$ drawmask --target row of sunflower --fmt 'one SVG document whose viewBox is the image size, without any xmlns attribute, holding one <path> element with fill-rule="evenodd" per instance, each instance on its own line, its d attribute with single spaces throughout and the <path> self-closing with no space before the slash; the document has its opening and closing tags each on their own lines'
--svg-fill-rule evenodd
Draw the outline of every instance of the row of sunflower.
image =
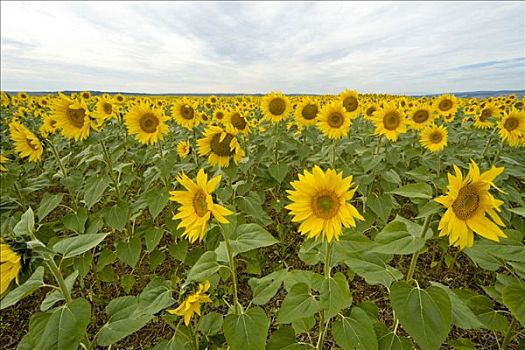
<svg viewBox="0 0 525 350">
<path fill-rule="evenodd" d="M 480 99 L 458 99 L 451 95 L 415 98 L 361 94 L 347 90 L 337 96 L 289 96 L 279 93 L 257 96 L 157 97 L 79 94 L 40 97 L 2 94 L 2 136 L 9 134 L 18 154 L 31 162 L 11 161 L 2 177 L 2 222 L 0 308 L 8 308 L 42 287 L 47 296 L 18 347 L 46 349 L 109 346 L 126 347 L 128 336 L 161 321 L 168 330 L 150 343 L 156 349 L 243 348 L 324 348 L 363 349 L 414 348 L 435 349 L 458 340 L 449 335 L 453 326 L 460 330 L 483 329 L 497 333 L 505 349 L 521 335 L 520 292 L 525 292 L 524 279 L 523 213 L 525 120 L 522 101 L 514 96 Z M 428 277 L 426 270 L 444 264 L 452 272 L 468 260 L 480 266 L 497 281 L 486 294 L 459 273 L 454 276 L 469 287 L 451 282 L 443 270 Z M 388 303 L 359 297 L 363 283 Z M 95 306 L 105 307 L 105 318 L 93 321 Z M 380 318 L 378 307 L 394 315 L 389 319 Z M 61 327 L 61 315 L 66 315 L 68 327 Z M 403 254 L 411 257 L 409 267 L 404 265 Z M 12 147 L 3 137 L 2 150 Z M 48 146 L 54 157 L 43 157 Z M 493 140 L 497 132 L 503 142 Z"/>
</svg>

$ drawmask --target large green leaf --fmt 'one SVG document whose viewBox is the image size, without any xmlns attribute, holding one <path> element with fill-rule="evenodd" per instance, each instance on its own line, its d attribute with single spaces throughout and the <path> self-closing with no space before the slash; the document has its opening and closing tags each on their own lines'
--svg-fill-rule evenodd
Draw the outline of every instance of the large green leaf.
<svg viewBox="0 0 525 350">
<path fill-rule="evenodd" d="M 22 213 L 22 215 L 20 221 L 16 224 L 13 230 L 14 233 L 18 236 L 31 236 L 33 232 L 34 226 L 34 213 L 30 206 L 23 215 Z"/>
<path fill-rule="evenodd" d="M 91 320 L 91 304 L 84 298 L 74 299 L 70 304 L 65 304 L 48 312 L 51 314 L 37 346 L 38 349 L 77 350 L 82 339 Z"/>
<path fill-rule="evenodd" d="M 86 182 L 84 194 L 84 199 L 86 206 L 88 210 L 95 204 L 99 201 L 110 182 L 106 176 L 94 176 L 89 178 Z"/>
<path fill-rule="evenodd" d="M 355 257 L 348 259 L 344 261 L 347 266 L 352 269 L 355 273 L 364 278 L 367 283 L 372 285 L 379 284 L 389 287 L 393 282 L 402 278 L 403 274 L 398 270 L 387 264 L 383 256 L 375 253 L 365 253 L 361 254 L 356 254 Z"/>
<path fill-rule="evenodd" d="M 20 286 L 12 290 L 5 295 L 0 301 L 0 310 L 4 309 L 15 304 L 22 299 L 28 296 L 38 289 L 44 285 L 43 279 L 44 275 L 44 266 L 39 266 L 27 281 Z"/>
<path fill-rule="evenodd" d="M 54 194 L 54 195 L 46 192 L 43 196 L 37 209 L 37 215 L 40 222 L 50 213 L 61 203 L 63 197 L 63 193 Z"/>
<path fill-rule="evenodd" d="M 270 165 L 268 170 L 270 174 L 278 183 L 282 183 L 282 182 L 286 176 L 289 169 L 289 165 L 284 163 L 277 163 L 279 164 L 274 164 Z"/>
<path fill-rule="evenodd" d="M 53 245 L 52 249 L 56 252 L 63 255 L 65 259 L 82 254 L 100 244 L 109 233 L 103 233 L 101 234 L 86 234 L 63 239 L 55 244 Z"/>
<path fill-rule="evenodd" d="M 337 344 L 344 350 L 351 350 L 355 349 L 360 350 L 374 350 L 378 349 L 378 344 L 372 321 L 363 310 L 357 307 L 353 307 L 349 317 L 344 317 L 333 324 L 331 331 Z"/>
<path fill-rule="evenodd" d="M 207 251 L 200 257 L 190 270 L 188 274 L 188 280 L 192 281 L 203 281 L 207 279 L 219 270 L 221 265 L 218 264 L 217 259 L 217 254 L 213 251 Z"/>
<path fill-rule="evenodd" d="M 515 281 L 504 288 L 502 294 L 504 304 L 508 307 L 514 317 L 525 327 L 525 284 L 522 282 Z"/>
<path fill-rule="evenodd" d="M 249 223 L 251 224 L 243 224 L 238 226 L 230 239 L 230 243 L 234 256 L 238 254 L 259 248 L 269 246 L 279 242 L 278 240 L 273 237 L 270 233 L 261 226 L 257 224 Z M 225 242 L 221 242 L 216 250 L 218 261 L 227 262 L 227 254 Z"/>
<path fill-rule="evenodd" d="M 325 318 L 330 318 L 336 315 L 343 309 L 351 305 L 352 299 L 346 278 L 340 271 L 332 277 L 325 278 L 321 287 L 320 294 L 320 300 L 321 306 L 325 313 Z"/>
<path fill-rule="evenodd" d="M 239 315 L 235 314 L 231 314 L 225 317 L 224 322 L 224 335 L 231 350 L 265 350 L 266 340 L 269 327 L 269 321 L 263 309 L 259 307 L 255 307 Z"/>
<path fill-rule="evenodd" d="M 310 345 L 302 344 L 297 343 L 297 342 L 294 330 L 291 326 L 283 326 L 276 331 L 272 333 L 272 335 L 268 341 L 266 348 L 266 350 L 303 350 L 314 349 L 314 347 Z"/>
<path fill-rule="evenodd" d="M 207 336 L 211 336 L 218 333 L 222 330 L 223 326 L 223 316 L 216 312 L 210 312 L 203 316 L 199 319 L 198 330 Z"/>
<path fill-rule="evenodd" d="M 65 299 L 65 298 L 61 290 L 54 290 L 46 295 L 46 297 L 43 301 L 40 306 L 40 311 L 46 311 L 50 308 L 57 302 Z M 79 274 L 80 273 L 76 270 L 65 278 L 65 283 L 67 290 L 71 293 L 74 284 Z"/>
<path fill-rule="evenodd" d="M 289 323 L 313 315 L 321 310 L 321 304 L 311 292 L 307 284 L 299 283 L 294 285 L 286 296 L 278 313 L 277 319 L 277 323 Z"/>
<path fill-rule="evenodd" d="M 402 186 L 395 190 L 388 192 L 410 198 L 424 198 L 428 199 L 432 198 L 432 188 L 429 184 L 421 182 L 421 183 L 410 184 Z"/>
<path fill-rule="evenodd" d="M 134 268 L 139 261 L 142 249 L 142 245 L 140 237 L 134 237 L 126 241 L 121 241 L 117 242 L 116 247 L 117 254 L 120 260 L 121 260 L 131 267 Z"/>
<path fill-rule="evenodd" d="M 253 294 L 253 298 L 252 302 L 257 305 L 264 305 L 276 294 L 287 275 L 287 271 L 283 269 L 281 270 L 275 271 L 261 278 L 251 278 L 248 282 L 252 290 Z"/>
<path fill-rule="evenodd" d="M 158 189 L 153 189 L 148 191 L 146 195 L 146 199 L 148 208 L 153 219 L 155 219 L 161 212 L 165 208 L 169 201 L 169 194 L 167 191 Z"/>
<path fill-rule="evenodd" d="M 377 234 L 374 241 L 378 244 L 370 251 L 374 252 L 388 254 L 396 254 L 403 255 L 415 253 L 423 247 L 426 241 L 431 235 L 427 234 L 423 237 L 421 234 L 422 227 L 410 221 L 397 215 L 396 219 L 385 226 L 382 231 Z"/>
<path fill-rule="evenodd" d="M 452 311 L 450 299 L 446 292 L 441 288 L 432 286 L 426 289 L 422 289 L 418 286 L 414 287 L 405 282 L 400 281 L 392 284 L 390 291 L 390 296 L 391 304 L 403 328 L 413 337 L 416 342 L 423 350 L 432 349 L 438 349 L 446 338 L 452 326 Z"/>
</svg>

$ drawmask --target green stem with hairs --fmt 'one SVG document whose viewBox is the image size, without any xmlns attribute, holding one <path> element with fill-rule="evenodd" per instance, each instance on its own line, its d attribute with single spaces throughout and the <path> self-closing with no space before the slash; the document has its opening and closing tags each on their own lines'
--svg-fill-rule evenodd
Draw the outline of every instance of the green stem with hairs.
<svg viewBox="0 0 525 350">
<path fill-rule="evenodd" d="M 414 274 L 417 261 L 419 255 L 419 251 L 418 251 L 414 253 L 413 253 L 409 267 L 407 274 L 406 279 L 407 282 L 412 280 Z M 424 236 L 430 225 L 430 223 L 432 215 L 428 215 L 425 219 L 422 230 L 421 231 L 421 237 L 425 237 Z"/>
<path fill-rule="evenodd" d="M 62 173 L 62 176 L 65 177 L 67 176 L 67 172 L 64 166 L 57 150 L 53 143 L 49 140 L 47 140 L 55 157 L 56 158 Z"/>
<path fill-rule="evenodd" d="M 242 307 L 239 302 L 238 297 L 238 283 L 237 278 L 235 261 L 233 255 L 233 253 L 228 235 L 225 231 L 221 225 L 221 232 L 222 232 L 226 248 L 228 258 L 229 268 L 232 276 L 233 288 L 233 298 L 235 309 L 235 314 L 242 314 Z"/>
<path fill-rule="evenodd" d="M 71 303 L 72 301 L 71 295 L 66 286 L 65 281 L 58 267 L 55 262 L 53 257 L 49 254 L 45 254 L 46 259 L 46 263 L 58 284 L 67 304 Z"/>
<path fill-rule="evenodd" d="M 120 190 L 118 181 L 113 169 L 112 164 L 112 162 L 107 149 L 103 140 L 101 138 L 100 142 L 103 152 L 103 156 L 106 163 L 108 167 L 109 174 L 114 185 L 116 194 L 118 199 L 120 200 L 121 198 Z"/>
<path fill-rule="evenodd" d="M 511 323 L 505 335 L 502 345 L 502 350 L 507 350 L 509 345 L 512 338 L 512 334 L 514 331 L 515 326 L 516 328 L 517 322 L 515 318 L 513 318 Z"/>
<path fill-rule="evenodd" d="M 315 349 L 319 350 L 323 349 L 324 345 L 324 340 L 329 326 L 330 318 L 325 319 L 324 311 L 321 311 L 320 315 L 319 326 L 319 336 L 317 344 Z M 325 240 L 325 247 L 324 264 L 323 269 L 324 267 L 324 273 L 325 279 L 331 278 L 331 262 L 332 244 Z"/>
</svg>

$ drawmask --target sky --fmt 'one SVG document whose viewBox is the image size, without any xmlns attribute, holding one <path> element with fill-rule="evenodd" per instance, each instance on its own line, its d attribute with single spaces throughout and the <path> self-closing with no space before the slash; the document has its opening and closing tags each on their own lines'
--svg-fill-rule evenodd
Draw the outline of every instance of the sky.
<svg viewBox="0 0 525 350">
<path fill-rule="evenodd" d="M 9 2 L 1 1 L 1 89 L 7 91 L 37 91 L 88 90 L 154 93 L 266 93 L 274 90 L 289 93 L 334 94 L 348 88 L 361 92 L 392 93 L 435 93 L 486 90 L 525 89 L 525 2 L 204 2 Z"/>
</svg>

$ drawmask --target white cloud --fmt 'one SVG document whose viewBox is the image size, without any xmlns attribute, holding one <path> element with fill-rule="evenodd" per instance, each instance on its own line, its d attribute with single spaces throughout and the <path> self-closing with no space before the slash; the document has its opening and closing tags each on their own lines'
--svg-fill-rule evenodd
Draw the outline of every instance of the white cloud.
<svg viewBox="0 0 525 350">
<path fill-rule="evenodd" d="M 229 92 L 262 93 L 279 89 L 287 93 L 336 93 L 347 87 L 366 92 L 432 92 L 509 89 L 525 89 L 525 2 L 305 2 L 218 2 L 2 2 L 1 21 L 2 54 L 1 85 L 2 90 L 93 90 L 162 93 L 214 93 Z"/>
</svg>

